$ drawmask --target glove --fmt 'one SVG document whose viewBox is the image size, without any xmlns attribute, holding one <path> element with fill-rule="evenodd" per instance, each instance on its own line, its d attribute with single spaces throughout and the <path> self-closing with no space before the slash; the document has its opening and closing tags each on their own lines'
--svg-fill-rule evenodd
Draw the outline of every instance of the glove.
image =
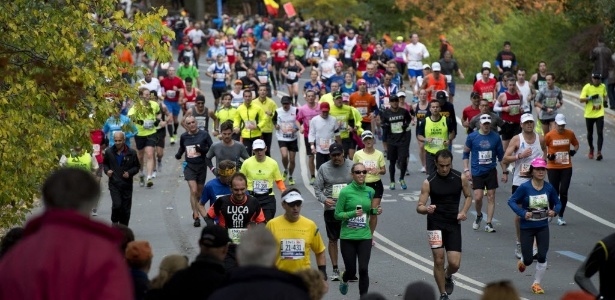
<svg viewBox="0 0 615 300">
<path fill-rule="evenodd" d="M 154 121 L 154 126 L 158 126 L 161 121 L 160 119 L 156 119 L 155 123 Z"/>
<path fill-rule="evenodd" d="M 570 150 L 569 153 L 569 154 L 572 158 L 576 153 L 578 151 L 574 150 Z"/>
<path fill-rule="evenodd" d="M 555 160 L 556 156 L 555 154 L 548 154 L 547 156 L 548 160 L 552 161 Z"/>
<path fill-rule="evenodd" d="M 175 157 L 178 161 L 179 160 L 181 159 L 181 155 L 180 154 L 176 154 Z"/>
<path fill-rule="evenodd" d="M 608 103 L 605 99 L 603 102 L 604 109 L 605 108 L 609 108 Z"/>
</svg>

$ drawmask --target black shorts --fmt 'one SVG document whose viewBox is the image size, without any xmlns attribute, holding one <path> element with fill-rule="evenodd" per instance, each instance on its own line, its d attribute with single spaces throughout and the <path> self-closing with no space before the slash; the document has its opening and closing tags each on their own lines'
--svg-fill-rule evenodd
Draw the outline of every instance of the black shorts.
<svg viewBox="0 0 615 300">
<path fill-rule="evenodd" d="M 212 87 L 212 92 L 214 96 L 214 99 L 220 99 L 223 93 L 226 93 L 226 88 L 216 88 Z"/>
<path fill-rule="evenodd" d="M 310 143 L 309 142 L 308 137 L 305 137 L 304 135 L 304 143 L 306 151 L 306 155 L 311 156 L 313 156 Z"/>
<path fill-rule="evenodd" d="M 201 49 L 202 45 L 202 43 L 193 43 L 193 47 L 195 47 L 199 49 Z"/>
<path fill-rule="evenodd" d="M 284 66 L 285 61 L 278 62 L 274 61 L 273 60 L 273 65 L 276 70 L 279 70 L 283 68 Z"/>
<path fill-rule="evenodd" d="M 371 131 L 371 124 L 372 124 L 371 122 L 367 123 L 368 122 L 363 122 L 362 121 L 361 126 L 364 131 L 367 130 Z"/>
<path fill-rule="evenodd" d="M 344 151 L 345 156 L 347 156 L 349 152 L 350 149 L 355 150 L 356 150 L 357 145 L 355 141 L 350 137 L 342 139 L 342 144 Z"/>
<path fill-rule="evenodd" d="M 205 164 L 200 165 L 188 163 L 184 169 L 184 177 L 186 181 L 196 181 L 198 185 L 202 185 L 206 182 L 207 169 L 205 165 Z"/>
<path fill-rule="evenodd" d="M 500 133 L 502 140 L 509 140 L 516 135 L 520 134 L 522 131 L 521 125 L 517 123 L 513 123 L 505 121 L 501 129 Z"/>
<path fill-rule="evenodd" d="M 134 136 L 137 150 L 141 150 L 145 148 L 146 147 L 155 147 L 158 141 L 158 136 L 157 132 L 147 136 Z"/>
<path fill-rule="evenodd" d="M 546 125 L 547 124 L 548 124 L 555 121 L 555 119 L 554 118 L 550 118 L 548 119 L 540 119 L 541 123 Z"/>
<path fill-rule="evenodd" d="M 472 176 L 472 188 L 475 190 L 482 190 L 486 188 L 487 190 L 491 190 L 495 189 L 499 187 L 498 183 L 497 168 L 493 168 L 487 173 L 477 176 Z"/>
<path fill-rule="evenodd" d="M 288 151 L 295 152 L 295 153 L 299 151 L 298 146 L 298 140 L 293 140 L 295 141 L 278 141 L 278 145 L 280 149 L 284 147 L 286 147 Z"/>
<path fill-rule="evenodd" d="M 159 129 L 158 129 L 156 134 L 157 134 L 158 139 L 156 145 L 156 147 L 165 148 L 165 142 L 166 132 L 166 128 L 161 128 Z"/>
<path fill-rule="evenodd" d="M 451 251 L 462 252 L 462 246 L 461 225 L 458 223 L 450 223 L 439 221 L 435 221 L 428 218 L 427 221 L 427 230 L 441 230 L 442 234 L 442 241 L 443 247 L 447 251 Z"/>
<path fill-rule="evenodd" d="M 334 216 L 334 210 L 325 210 L 324 213 L 324 217 L 327 236 L 329 240 L 337 241 L 340 237 L 341 229 L 341 221 L 335 219 Z"/>
<path fill-rule="evenodd" d="M 378 181 L 370 183 L 366 183 L 366 186 L 372 187 L 375 191 L 373 198 L 382 198 L 384 190 L 383 187 L 382 181 L 380 180 L 378 180 Z"/>
<path fill-rule="evenodd" d="M 390 161 L 398 160 L 400 161 L 404 161 L 408 158 L 409 154 L 409 145 L 400 146 L 398 145 L 388 145 L 387 148 L 387 159 Z"/>
</svg>

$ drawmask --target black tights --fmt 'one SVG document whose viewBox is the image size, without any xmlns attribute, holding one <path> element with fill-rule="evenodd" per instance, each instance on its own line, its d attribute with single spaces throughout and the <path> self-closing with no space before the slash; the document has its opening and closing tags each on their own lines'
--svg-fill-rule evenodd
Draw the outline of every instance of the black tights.
<svg viewBox="0 0 615 300">
<path fill-rule="evenodd" d="M 179 123 L 170 123 L 168 124 L 167 125 L 167 130 L 170 136 L 174 136 L 177 135 L 177 130 L 179 126 Z M 176 117 L 174 116 L 174 118 L 178 118 Z"/>
<path fill-rule="evenodd" d="M 594 149 L 593 144 L 593 131 L 594 123 L 596 124 L 597 136 L 597 149 L 600 153 L 602 148 L 603 142 L 603 134 L 604 120 L 604 116 L 596 118 L 586 118 L 587 138 L 588 143 L 591 151 Z"/>
<path fill-rule="evenodd" d="M 408 162 L 406 158 L 402 158 L 399 160 L 400 176 L 400 180 L 404 179 L 404 175 L 406 174 Z M 395 176 L 397 160 L 390 160 L 389 166 L 389 170 L 390 182 L 395 182 Z"/>
<path fill-rule="evenodd" d="M 350 278 L 355 277 L 357 270 L 357 259 L 359 267 L 358 271 L 359 275 L 359 294 L 363 295 L 368 292 L 369 284 L 369 280 L 368 267 L 371 254 L 372 244 L 371 240 L 356 240 L 340 239 L 340 248 L 345 267 L 345 271 L 342 280 L 347 283 Z"/>
<path fill-rule="evenodd" d="M 547 252 L 549 248 L 549 229 L 548 225 L 543 227 L 522 229 L 520 231 L 520 241 L 522 253 L 523 261 L 524 265 L 528 266 L 533 263 L 533 246 L 534 240 L 535 238 L 538 250 L 537 257 L 537 261 L 540 263 L 546 263 L 546 258 Z"/>
<path fill-rule="evenodd" d="M 559 213 L 560 218 L 564 216 L 564 212 L 568 201 L 568 190 L 571 182 L 572 172 L 572 168 L 567 168 L 563 169 L 548 169 L 547 172 L 548 178 L 550 183 L 555 189 L 558 193 L 561 203 L 561 209 Z"/>
</svg>

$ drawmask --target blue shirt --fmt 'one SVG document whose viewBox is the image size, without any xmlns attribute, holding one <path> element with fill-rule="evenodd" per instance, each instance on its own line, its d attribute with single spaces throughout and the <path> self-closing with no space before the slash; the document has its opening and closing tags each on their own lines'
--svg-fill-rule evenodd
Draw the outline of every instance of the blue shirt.
<svg viewBox="0 0 615 300">
<path fill-rule="evenodd" d="M 464 152 L 463 157 L 464 160 L 469 158 L 471 152 L 471 172 L 472 176 L 480 176 L 486 174 L 492 170 L 492 169 L 497 167 L 496 156 L 499 162 L 503 159 L 504 152 L 502 142 L 498 134 L 491 130 L 488 134 L 481 134 L 478 130 L 467 136 L 465 146 L 470 149 L 470 152 Z"/>
<path fill-rule="evenodd" d="M 356 83 L 351 83 L 353 84 L 349 87 L 347 87 L 345 81 L 340 87 L 342 93 L 346 93 L 350 95 L 351 94 L 357 91 L 357 87 Z"/>
<path fill-rule="evenodd" d="M 223 184 L 218 178 L 208 181 L 205 185 L 201 197 L 200 202 L 203 206 L 208 202 L 210 202 L 210 206 L 214 206 L 213 205 L 217 199 L 223 196 L 231 194 L 230 186 Z"/>
<path fill-rule="evenodd" d="M 331 76 L 327 82 L 327 87 L 326 85 L 327 92 L 329 92 L 331 91 L 330 87 L 332 82 L 336 82 L 339 84 L 340 88 L 345 82 L 344 78 L 345 74 L 343 72 L 342 75 L 337 75 L 335 74 Z"/>
<path fill-rule="evenodd" d="M 536 221 L 524 219 L 527 211 L 548 210 L 551 206 L 558 215 L 562 206 L 556 190 L 550 183 L 545 181 L 542 190 L 536 190 L 533 186 L 531 180 L 520 185 L 508 201 L 508 204 L 511 208 L 520 218 L 520 229 L 539 228 L 548 226 L 548 219 Z M 521 203 L 521 207 L 517 205 Z"/>
<path fill-rule="evenodd" d="M 130 139 L 138 133 L 137 128 L 135 124 L 131 122 L 130 118 L 124 115 L 120 115 L 119 120 L 116 117 L 112 116 L 107 119 L 103 127 L 103 131 L 105 135 L 109 141 L 109 146 L 113 146 L 115 142 L 113 137 L 113 133 L 117 131 L 122 131 L 125 133 L 126 140 L 125 144 L 130 147 Z M 127 125 L 131 130 L 129 131 L 123 131 L 126 127 Z"/>
</svg>

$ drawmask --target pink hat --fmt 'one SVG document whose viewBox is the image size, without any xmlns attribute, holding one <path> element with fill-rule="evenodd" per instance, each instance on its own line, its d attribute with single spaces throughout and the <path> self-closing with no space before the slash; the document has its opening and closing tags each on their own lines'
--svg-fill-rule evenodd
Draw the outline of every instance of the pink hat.
<svg viewBox="0 0 615 300">
<path fill-rule="evenodd" d="M 534 168 L 546 168 L 547 166 L 547 164 L 545 160 L 541 157 L 538 157 L 533 160 L 532 159 L 531 166 Z"/>
</svg>

